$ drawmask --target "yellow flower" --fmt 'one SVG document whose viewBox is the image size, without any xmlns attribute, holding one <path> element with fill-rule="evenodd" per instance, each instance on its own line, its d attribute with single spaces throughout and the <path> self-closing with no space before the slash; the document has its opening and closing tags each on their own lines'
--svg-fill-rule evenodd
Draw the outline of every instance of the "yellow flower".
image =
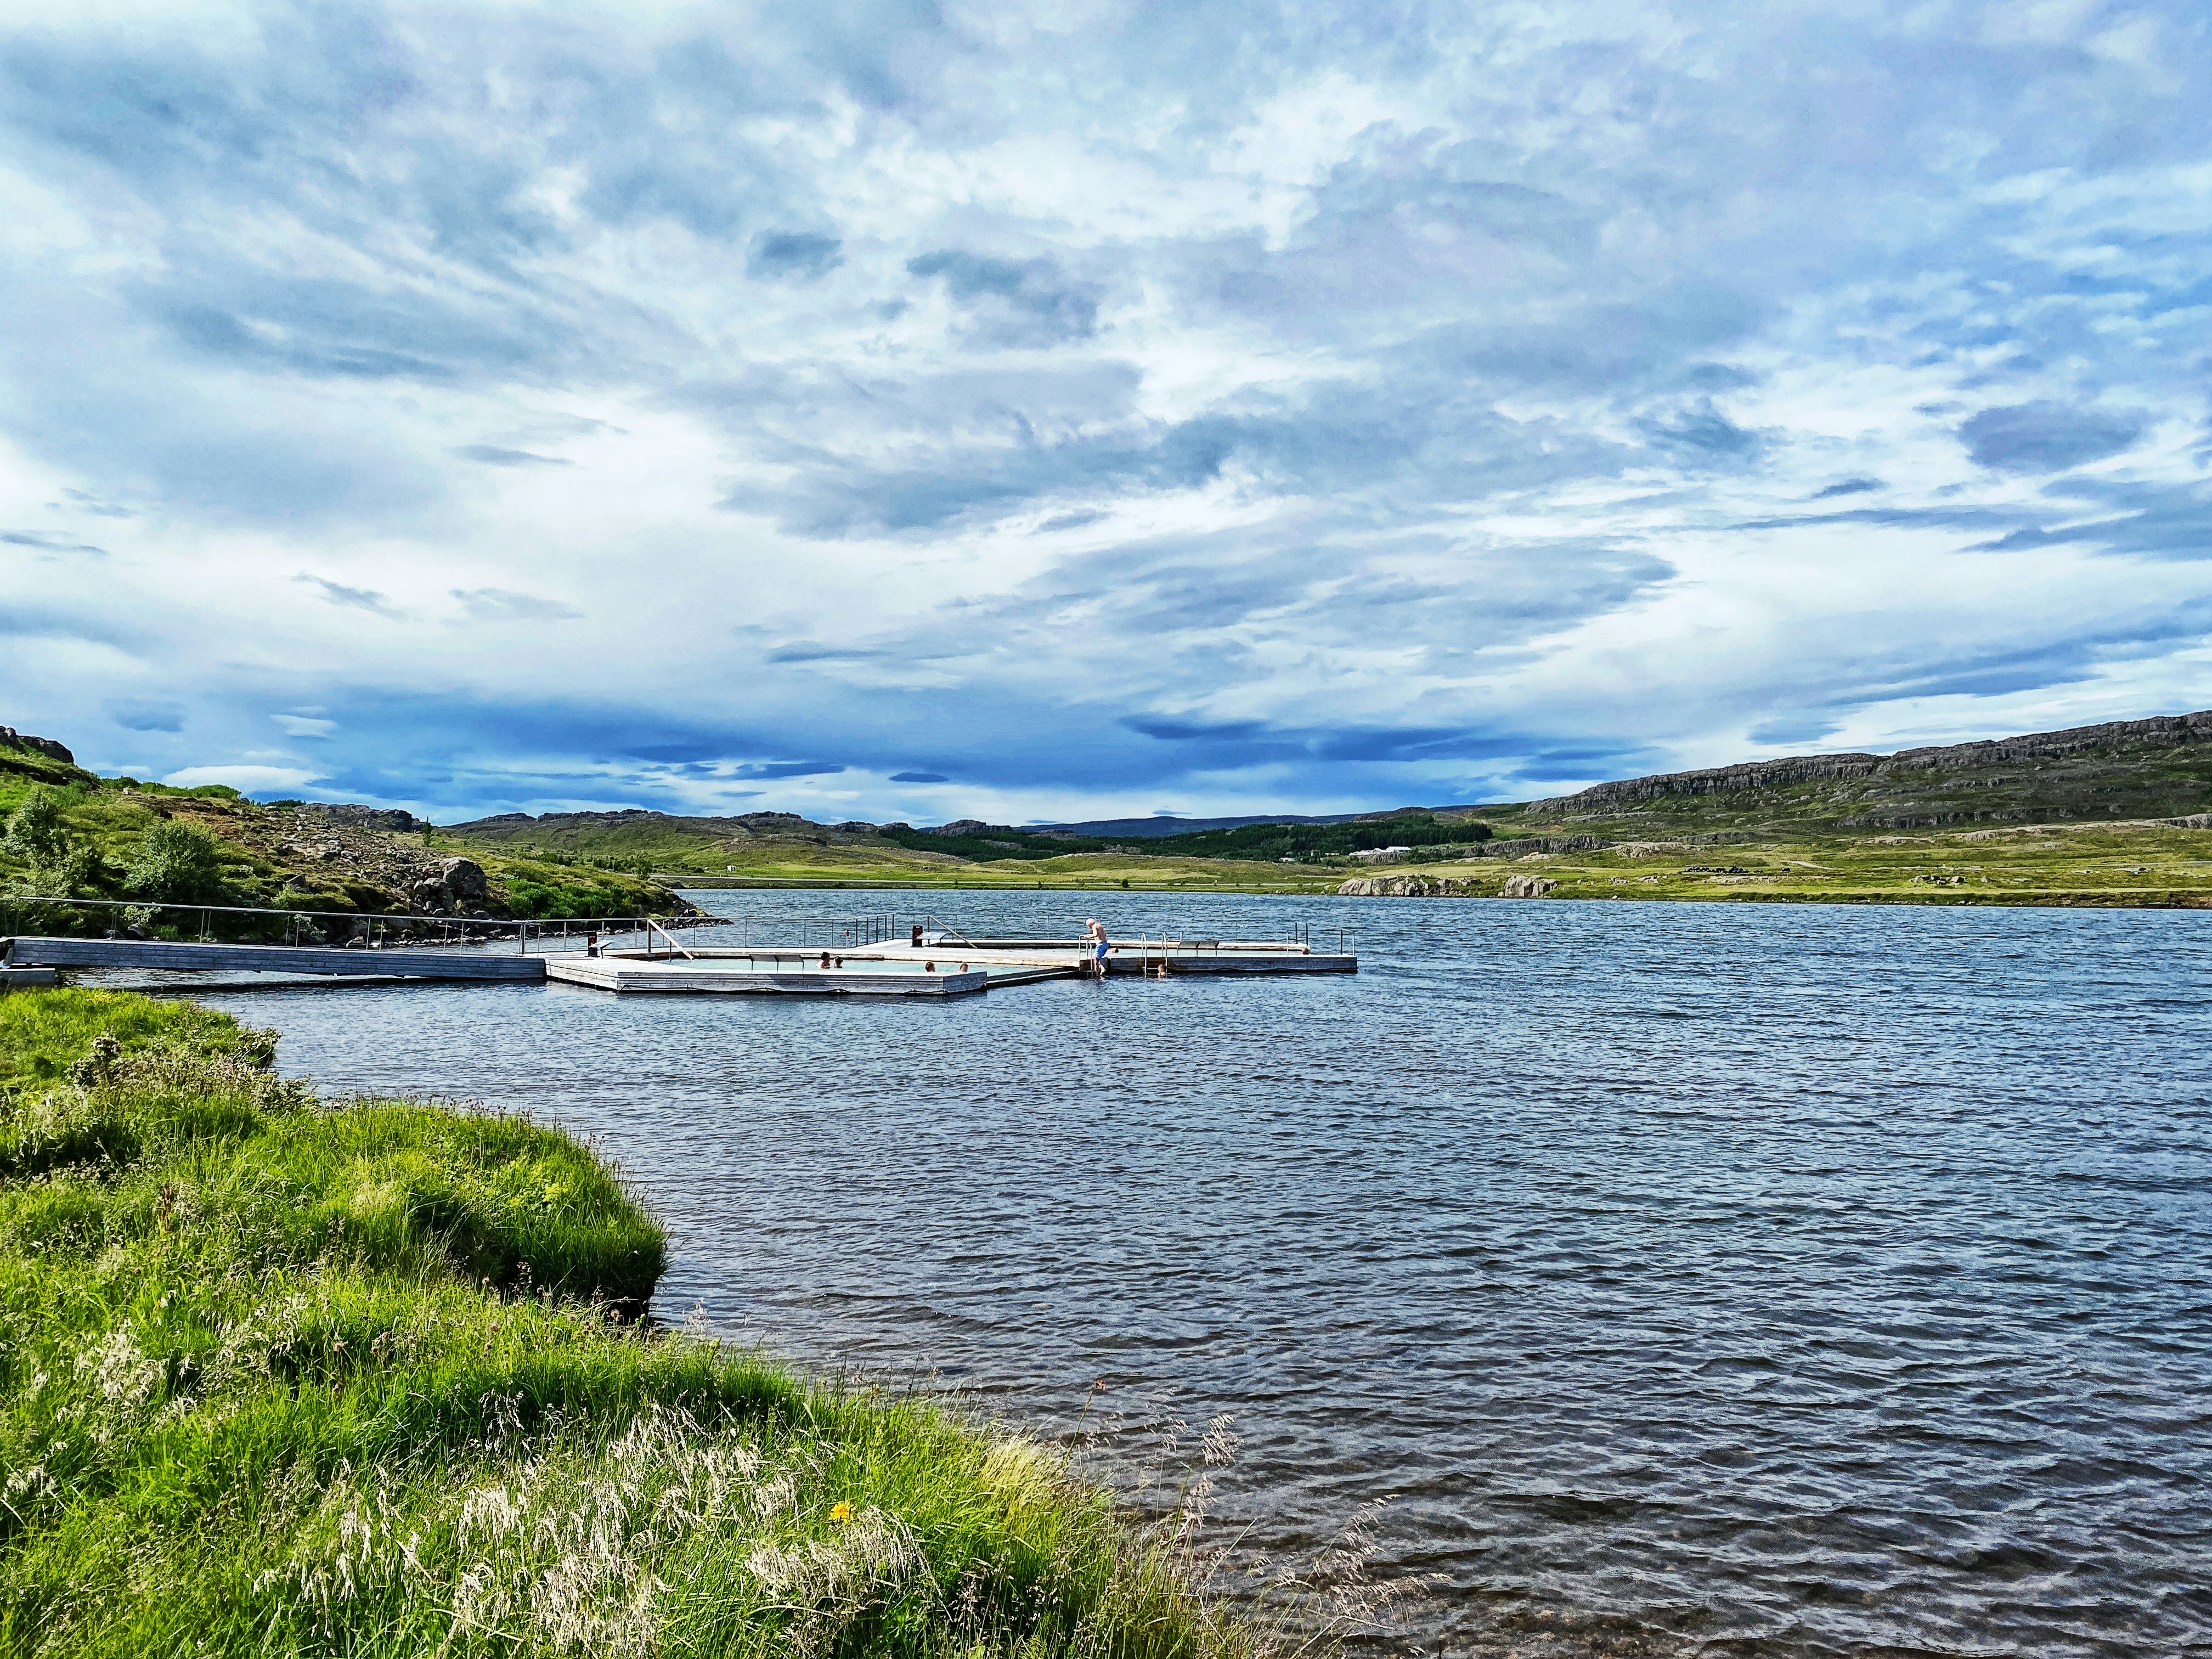
<svg viewBox="0 0 2212 1659">
<path fill-rule="evenodd" d="M 848 1501 L 840 1501 L 833 1505 L 830 1512 L 832 1520 L 841 1522 L 849 1522 L 853 1515 L 853 1505 Z"/>
</svg>

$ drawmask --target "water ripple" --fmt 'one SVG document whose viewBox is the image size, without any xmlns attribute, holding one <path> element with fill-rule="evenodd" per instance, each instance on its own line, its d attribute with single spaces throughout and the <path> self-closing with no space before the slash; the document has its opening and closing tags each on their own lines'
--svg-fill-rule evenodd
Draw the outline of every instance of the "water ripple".
<svg viewBox="0 0 2212 1659">
<path fill-rule="evenodd" d="M 1218 919 L 1290 916 L 1358 928 L 1365 970 L 1355 979 L 1039 984 L 943 1006 L 605 997 L 570 988 L 428 988 L 221 998 L 286 1033 L 285 1060 L 340 1087 L 440 1089 L 528 1109 L 586 1132 L 623 1164 L 672 1230 L 675 1254 L 661 1298 L 812 1360 L 951 1379 L 997 1411 L 1068 1431 L 1091 1401 L 1136 1430 L 1235 1413 L 1245 1444 L 1220 1490 L 1222 1517 L 1277 1558 L 1309 1556 L 1378 1497 L 1385 1569 L 1437 1577 L 1389 1644 L 1480 1655 L 2158 1655 L 2212 1650 L 2212 919 L 2183 913 L 1206 900 Z M 1061 927 L 1094 910 L 1118 929 L 1157 931 L 1195 899 L 1034 894 L 928 896 L 970 929 Z M 718 895 L 755 916 L 823 912 L 829 895 Z"/>
</svg>

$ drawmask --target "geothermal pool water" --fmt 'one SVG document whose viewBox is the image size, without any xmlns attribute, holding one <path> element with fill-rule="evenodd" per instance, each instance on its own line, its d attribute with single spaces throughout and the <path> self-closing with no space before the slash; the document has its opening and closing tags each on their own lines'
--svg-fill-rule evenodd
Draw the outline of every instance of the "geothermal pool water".
<svg viewBox="0 0 2212 1659">
<path fill-rule="evenodd" d="M 673 1261 L 657 1305 L 802 1358 L 951 1386 L 1048 1432 L 1070 1431 L 1088 1400 L 1133 1431 L 1233 1413 L 1244 1445 L 1219 1482 L 1218 1521 L 1279 1559 L 1307 1559 L 1380 1498 L 1380 1570 L 1436 1575 L 1388 1641 L 1433 1652 L 2167 1655 L 2212 1644 L 2212 917 L 2181 912 L 1207 898 L 1209 915 L 1354 927 L 1362 970 L 1350 976 L 1057 981 L 951 1000 L 623 996 L 556 985 L 307 988 L 208 998 L 285 1034 L 281 1062 L 333 1088 L 458 1093 L 568 1124 L 623 1165 L 671 1231 Z M 1153 894 L 934 893 L 912 900 L 977 932 L 1072 933 L 1092 913 L 1119 933 L 1157 933 L 1196 901 Z M 837 906 L 834 893 L 693 895 L 763 927 Z"/>
</svg>

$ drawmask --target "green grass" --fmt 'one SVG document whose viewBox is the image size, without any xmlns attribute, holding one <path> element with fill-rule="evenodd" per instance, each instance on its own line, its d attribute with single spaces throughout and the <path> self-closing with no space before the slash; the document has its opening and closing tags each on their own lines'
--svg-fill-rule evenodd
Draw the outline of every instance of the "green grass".
<svg viewBox="0 0 2212 1659">
<path fill-rule="evenodd" d="M 57 785 L 21 769 L 0 770 L 0 825 L 35 788 L 46 787 L 60 807 L 62 825 L 71 848 L 91 854 L 86 871 L 58 896 L 123 901 L 143 897 L 129 879 L 129 865 L 144 836 L 164 820 L 193 824 L 216 839 L 219 892 L 210 902 L 312 912 L 393 914 L 405 907 L 410 884 L 396 854 L 469 855 L 483 865 L 495 897 L 493 912 L 532 919 L 671 914 L 679 902 L 663 884 L 636 874 L 520 858 L 451 841 L 437 833 L 338 830 L 280 807 L 262 806 L 217 785 L 186 791 L 81 773 Z M 0 898 L 0 933 L 96 933 L 118 924 L 118 912 L 100 906 L 11 906 Z M 58 874 L 33 864 L 0 836 L 0 894 L 54 893 Z M 243 939 L 287 938 L 284 920 L 209 917 L 215 934 Z M 141 919 L 156 934 L 198 931 L 199 918 L 167 911 Z M 310 855 L 302 848 L 342 837 L 348 843 L 348 856 L 335 861 Z"/>
<path fill-rule="evenodd" d="M 1752 838 L 1716 844 L 1634 842 L 1588 851 L 1376 868 L 1373 876 L 1420 875 L 1468 883 L 1477 894 L 1495 894 L 1510 876 L 1534 876 L 1557 882 L 1550 898 L 1637 898 L 2101 907 L 2212 908 L 2212 831 L 2143 825 L 2057 824 L 1846 837 Z"/>
<path fill-rule="evenodd" d="M 273 1044 L 213 1013 L 125 994 L 60 990 L 0 996 L 0 1652 L 19 1655 L 1093 1655 L 1126 1659 L 1236 1659 L 1266 1644 L 1201 1593 L 1188 1548 L 1132 1525 L 1058 1453 L 920 1401 L 808 1380 L 759 1358 L 611 1316 L 647 1293 L 661 1266 L 661 1236 L 605 1168 L 565 1136 L 527 1122 L 407 1102 L 323 1102 L 269 1068 Z"/>
</svg>

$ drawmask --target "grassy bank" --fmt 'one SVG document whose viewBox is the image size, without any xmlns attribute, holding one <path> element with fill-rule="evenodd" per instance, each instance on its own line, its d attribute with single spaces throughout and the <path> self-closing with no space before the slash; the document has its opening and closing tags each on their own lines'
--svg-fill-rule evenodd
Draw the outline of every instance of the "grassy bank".
<svg viewBox="0 0 2212 1659">
<path fill-rule="evenodd" d="M 2212 908 L 2212 831 L 2160 826 L 2063 824 L 1909 834 L 1694 845 L 1653 841 L 1504 860 L 1386 866 L 1370 872 L 1381 878 L 1414 873 L 1464 883 L 1477 894 L 1497 894 L 1510 878 L 1534 876 L 1556 882 L 1549 898 L 1640 898 L 2147 908 Z"/>
<path fill-rule="evenodd" d="M 1199 1594 L 1188 1554 L 1132 1527 L 1051 1449 L 968 1424 L 927 1403 L 823 1385 L 687 1336 L 658 1335 L 611 1314 L 647 1296 L 662 1265 L 662 1237 L 601 1164 L 567 1137 L 525 1122 L 404 1102 L 323 1102 L 271 1071 L 272 1041 L 208 1011 L 120 994 L 66 990 L 0 995 L 0 1650 L 10 1654 L 956 1654 L 1245 1655 L 1258 1641 Z"/>
</svg>

